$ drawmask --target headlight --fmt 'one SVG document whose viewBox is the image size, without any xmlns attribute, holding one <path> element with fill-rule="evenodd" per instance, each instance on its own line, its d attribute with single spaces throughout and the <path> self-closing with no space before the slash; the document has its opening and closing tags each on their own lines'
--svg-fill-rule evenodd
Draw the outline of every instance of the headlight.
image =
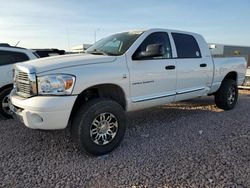
<svg viewBox="0 0 250 188">
<path fill-rule="evenodd" d="M 42 76 L 37 78 L 38 84 L 38 94 L 41 95 L 70 95 L 72 92 L 75 82 L 75 77 L 71 75 L 63 74 L 57 74 L 55 75 L 50 75 Z"/>
</svg>

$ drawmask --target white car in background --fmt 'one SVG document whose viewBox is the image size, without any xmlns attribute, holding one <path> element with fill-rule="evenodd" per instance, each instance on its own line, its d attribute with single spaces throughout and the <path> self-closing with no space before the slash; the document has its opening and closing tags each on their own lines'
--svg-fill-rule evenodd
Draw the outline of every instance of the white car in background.
<svg viewBox="0 0 250 188">
<path fill-rule="evenodd" d="M 12 85 L 13 79 L 13 64 L 17 63 L 18 62 L 22 62 L 27 61 L 33 59 L 37 59 L 38 57 L 34 50 L 29 50 L 24 48 L 14 47 L 11 46 L 7 44 L 0 44 L 0 114 L 6 118 L 10 118 L 11 116 L 9 112 L 8 97 L 11 90 L 12 90 L 13 84 Z"/>
</svg>

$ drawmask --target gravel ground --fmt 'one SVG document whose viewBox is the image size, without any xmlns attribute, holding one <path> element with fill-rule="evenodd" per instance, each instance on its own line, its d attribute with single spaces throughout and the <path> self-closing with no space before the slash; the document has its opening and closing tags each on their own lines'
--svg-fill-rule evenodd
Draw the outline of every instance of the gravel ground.
<svg viewBox="0 0 250 188">
<path fill-rule="evenodd" d="M 77 151 L 71 141 L 69 130 L 55 131 L 46 131 L 32 130 L 13 120 L 0 120 L 0 187 L 178 187 L 250 187 L 250 121 L 249 116 L 250 92 L 245 91 L 240 95 L 238 104 L 234 110 L 225 112 L 216 108 L 213 102 L 213 97 L 207 97 L 132 113 L 128 115 L 128 128 L 125 138 L 120 147 L 109 155 L 98 157 L 90 157 Z"/>
</svg>

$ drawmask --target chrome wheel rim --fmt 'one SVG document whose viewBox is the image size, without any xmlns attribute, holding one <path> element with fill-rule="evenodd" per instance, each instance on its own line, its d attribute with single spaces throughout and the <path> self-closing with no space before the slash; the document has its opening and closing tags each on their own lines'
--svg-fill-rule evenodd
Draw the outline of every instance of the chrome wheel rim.
<svg viewBox="0 0 250 188">
<path fill-rule="evenodd" d="M 235 87 L 231 87 L 228 93 L 228 102 L 230 105 L 234 103 L 236 95 L 236 91 Z"/>
<path fill-rule="evenodd" d="M 117 133 L 118 129 L 118 122 L 116 117 L 111 113 L 106 112 L 97 116 L 93 121 L 90 128 L 90 136 L 93 142 L 98 145 L 105 145 L 110 143 L 115 137 Z"/>
<path fill-rule="evenodd" d="M 2 108 L 5 113 L 10 114 L 9 101 L 9 95 L 8 95 L 4 97 L 2 101 Z"/>
</svg>

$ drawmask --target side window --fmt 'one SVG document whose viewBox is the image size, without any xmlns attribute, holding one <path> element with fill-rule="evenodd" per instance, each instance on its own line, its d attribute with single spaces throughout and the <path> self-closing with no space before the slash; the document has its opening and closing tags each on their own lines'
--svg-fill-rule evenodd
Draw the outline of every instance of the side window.
<svg viewBox="0 0 250 188">
<path fill-rule="evenodd" d="M 29 60 L 28 56 L 27 55 L 23 53 L 10 51 L 0 50 L 0 66 L 3 65 L 12 64 L 17 62 L 21 62 Z"/>
<path fill-rule="evenodd" d="M 147 60 L 151 59 L 167 59 L 172 58 L 172 52 L 170 43 L 168 35 L 166 32 L 156 32 L 151 34 L 142 42 L 142 43 L 135 52 L 132 57 L 133 60 L 137 60 L 137 58 L 138 54 L 142 52 L 146 52 L 148 48 L 149 45 L 160 45 L 161 47 L 162 52 L 162 56 L 150 57 L 146 58 Z"/>
<path fill-rule="evenodd" d="M 196 40 L 192 35 L 177 33 L 172 33 L 173 38 L 175 43 L 178 58 L 201 58 L 201 53 L 199 47 L 199 46 Z"/>
</svg>

